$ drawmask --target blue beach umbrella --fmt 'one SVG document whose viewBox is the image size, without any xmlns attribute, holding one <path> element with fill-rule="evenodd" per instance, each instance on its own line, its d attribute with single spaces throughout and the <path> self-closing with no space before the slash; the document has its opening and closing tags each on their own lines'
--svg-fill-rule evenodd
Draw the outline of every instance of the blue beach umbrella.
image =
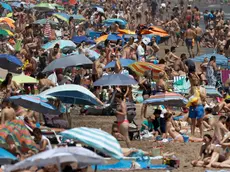
<svg viewBox="0 0 230 172">
<path fill-rule="evenodd" d="M 67 85 L 62 85 L 55 87 L 49 89 L 39 94 L 39 96 L 44 97 L 51 96 L 59 98 L 63 103 L 72 104 L 92 105 L 99 105 L 99 104 L 95 95 L 90 91 L 84 87 L 79 85 L 71 84 L 65 84 Z"/>
<path fill-rule="evenodd" d="M 217 65 L 225 68 L 226 67 L 228 67 L 228 58 L 222 55 L 215 53 L 212 53 L 208 54 L 204 54 L 200 56 L 198 56 L 193 59 L 191 59 L 195 62 L 203 62 L 204 58 L 208 57 L 206 58 L 210 59 L 212 57 L 210 56 L 215 56 L 216 58 L 216 63 Z"/>
<path fill-rule="evenodd" d="M 17 157 L 16 157 L 9 152 L 2 148 L 0 148 L 0 165 L 11 164 L 12 162 L 17 160 Z"/>
<path fill-rule="evenodd" d="M 10 72 L 16 73 L 21 72 L 17 69 L 23 65 L 21 61 L 16 57 L 8 54 L 0 54 L 0 67 L 9 71 Z"/>
<path fill-rule="evenodd" d="M 95 41 L 90 39 L 89 37 L 85 36 L 74 36 L 72 39 L 73 42 L 77 44 L 84 42 L 85 42 L 89 44 L 96 44 L 96 42 Z"/>
<path fill-rule="evenodd" d="M 9 101 L 13 102 L 15 104 L 31 110 L 42 113 L 55 114 L 60 114 L 60 112 L 52 105 L 48 104 L 48 100 L 45 98 L 40 96 L 28 95 L 21 95 L 19 96 L 13 96 L 9 98 Z"/>
<path fill-rule="evenodd" d="M 2 2 L 0 2 L 0 5 L 5 9 L 11 12 L 12 12 L 12 9 L 10 5 L 6 3 Z"/>
<path fill-rule="evenodd" d="M 52 48 L 57 44 L 59 44 L 60 48 L 61 49 L 65 47 L 76 47 L 75 43 L 73 41 L 69 40 L 55 40 L 50 42 L 49 42 L 42 46 L 42 48 L 48 50 L 46 49 L 51 49 Z"/>
<path fill-rule="evenodd" d="M 70 139 L 77 140 L 89 146 L 94 148 L 99 151 L 109 156 L 117 159 L 121 159 L 123 158 L 123 154 L 121 150 L 121 147 L 116 138 L 115 138 L 110 134 L 102 130 L 93 128 L 81 127 L 80 128 L 76 128 L 64 131 L 60 133 L 63 137 L 65 139 Z"/>
<path fill-rule="evenodd" d="M 128 59 L 121 59 L 119 60 L 122 67 L 127 67 L 131 64 L 135 62 L 134 60 Z M 109 63 L 103 68 L 114 68 L 115 67 L 115 63 L 117 62 L 113 61 Z"/>
<path fill-rule="evenodd" d="M 122 19 L 116 18 L 110 18 L 112 19 L 108 19 L 102 22 L 105 24 L 110 25 L 116 22 L 120 25 L 122 26 L 126 26 L 127 23 L 128 22 Z"/>
<path fill-rule="evenodd" d="M 92 84 L 95 86 L 118 86 L 133 85 L 137 84 L 137 81 L 129 76 L 122 74 L 108 74 L 110 75 L 105 75 L 103 76 Z"/>
</svg>

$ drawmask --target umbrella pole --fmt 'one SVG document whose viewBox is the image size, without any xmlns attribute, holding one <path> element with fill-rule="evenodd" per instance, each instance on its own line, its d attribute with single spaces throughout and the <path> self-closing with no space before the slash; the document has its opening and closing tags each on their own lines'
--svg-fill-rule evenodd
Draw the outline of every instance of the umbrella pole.
<svg viewBox="0 0 230 172">
<path fill-rule="evenodd" d="M 94 172 L 97 172 L 97 165 L 95 165 L 95 167 Z M 95 154 L 96 153 L 96 149 L 94 149 Z"/>
<path fill-rule="evenodd" d="M 57 159 L 57 163 L 58 171 L 61 172 L 62 172 L 61 165 L 58 157 Z"/>
</svg>

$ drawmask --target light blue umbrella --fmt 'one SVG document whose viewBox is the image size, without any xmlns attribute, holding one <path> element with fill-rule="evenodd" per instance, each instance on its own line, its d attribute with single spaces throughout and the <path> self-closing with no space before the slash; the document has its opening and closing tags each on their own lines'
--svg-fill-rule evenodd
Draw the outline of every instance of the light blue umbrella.
<svg viewBox="0 0 230 172">
<path fill-rule="evenodd" d="M 12 162 L 17 160 L 17 157 L 16 157 L 9 152 L 2 148 L 0 148 L 0 165 L 11 164 Z"/>
<path fill-rule="evenodd" d="M 0 2 L 1 6 L 5 9 L 12 12 L 12 9 L 10 5 L 6 3 L 2 2 Z"/>
<path fill-rule="evenodd" d="M 51 24 L 52 25 L 58 25 L 58 22 L 53 21 L 51 20 L 45 19 L 42 19 L 38 20 L 32 23 L 34 24 L 45 25 L 47 22 Z"/>
<path fill-rule="evenodd" d="M 222 55 L 216 53 L 213 53 L 209 54 L 204 54 L 200 56 L 198 56 L 193 59 L 192 60 L 196 62 L 203 62 L 204 58 L 208 57 L 206 58 L 210 59 L 212 57 L 210 56 L 215 56 L 216 58 L 216 64 L 222 67 L 228 67 L 228 58 Z"/>
<path fill-rule="evenodd" d="M 103 24 L 110 25 L 116 22 L 120 24 L 118 25 L 121 25 L 123 27 L 127 25 L 127 21 L 123 20 L 124 19 L 114 18 L 110 18 L 112 19 L 108 19 L 102 22 L 105 23 Z"/>
<path fill-rule="evenodd" d="M 49 49 L 53 48 L 56 44 L 60 44 L 59 45 L 61 49 L 65 47 L 76 47 L 75 43 L 69 40 L 56 40 L 49 42 L 42 46 L 43 49 Z"/>
<path fill-rule="evenodd" d="M 95 95 L 83 86 L 72 84 L 65 84 L 67 85 L 62 85 L 46 90 L 43 92 L 39 94 L 39 96 L 44 97 L 51 96 L 59 98 L 63 103 L 72 104 L 92 105 L 99 105 L 99 104 Z"/>
<path fill-rule="evenodd" d="M 128 59 L 121 59 L 119 60 L 122 67 L 127 67 L 131 64 L 135 62 L 134 60 Z M 115 63 L 117 62 L 113 61 L 109 63 L 103 68 L 114 68 L 115 67 Z"/>
<path fill-rule="evenodd" d="M 63 137 L 65 139 L 70 139 L 77 140 L 89 146 L 94 148 L 99 151 L 100 151 L 105 154 L 117 159 L 121 159 L 123 158 L 123 154 L 121 150 L 120 144 L 118 142 L 116 138 L 115 138 L 110 134 L 102 130 L 93 128 L 79 127 L 81 128 L 76 128 L 68 130 L 65 131 L 60 133 Z"/>
<path fill-rule="evenodd" d="M 32 4 L 28 4 L 24 2 L 14 2 L 10 5 L 13 7 L 17 7 L 17 8 L 21 7 L 22 4 L 24 8 L 29 9 L 34 7 L 36 5 Z"/>
<path fill-rule="evenodd" d="M 40 96 L 30 95 L 18 95 L 20 96 L 15 96 L 9 97 L 9 101 L 14 103 L 15 104 L 31 110 L 42 113 L 47 114 L 60 114 L 60 112 L 52 105 L 48 104 L 48 100 L 45 98 Z"/>
<path fill-rule="evenodd" d="M 105 75 L 103 76 L 92 84 L 95 86 L 119 86 L 136 85 L 137 83 L 137 81 L 129 76 L 122 74 L 108 74 L 110 75 Z"/>
</svg>

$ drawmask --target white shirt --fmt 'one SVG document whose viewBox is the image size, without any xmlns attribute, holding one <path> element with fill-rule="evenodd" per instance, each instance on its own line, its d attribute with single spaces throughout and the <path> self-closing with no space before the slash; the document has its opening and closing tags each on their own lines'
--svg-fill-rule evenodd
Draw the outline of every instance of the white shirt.
<svg viewBox="0 0 230 172">
<path fill-rule="evenodd" d="M 42 146 L 42 141 L 45 140 L 46 140 L 48 144 L 47 143 L 46 150 L 51 150 L 52 148 L 50 141 L 47 137 L 42 135 L 41 141 L 40 141 L 39 145 Z"/>
<path fill-rule="evenodd" d="M 138 57 L 143 56 L 145 55 L 145 51 L 143 47 L 140 45 L 139 45 L 137 49 L 137 53 Z"/>
</svg>

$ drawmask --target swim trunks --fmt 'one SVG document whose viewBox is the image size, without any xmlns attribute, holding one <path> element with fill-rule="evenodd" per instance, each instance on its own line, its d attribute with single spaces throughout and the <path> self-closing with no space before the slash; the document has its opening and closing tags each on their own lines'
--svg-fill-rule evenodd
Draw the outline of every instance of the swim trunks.
<svg viewBox="0 0 230 172">
<path fill-rule="evenodd" d="M 190 106 L 189 111 L 189 118 L 193 118 L 194 120 L 194 118 L 199 119 L 203 118 L 204 114 L 204 109 L 203 105 L 199 105 L 195 106 Z"/>
<path fill-rule="evenodd" d="M 187 38 L 185 41 L 186 42 L 186 46 L 189 47 L 193 47 L 192 44 L 193 43 L 192 39 Z"/>
</svg>

